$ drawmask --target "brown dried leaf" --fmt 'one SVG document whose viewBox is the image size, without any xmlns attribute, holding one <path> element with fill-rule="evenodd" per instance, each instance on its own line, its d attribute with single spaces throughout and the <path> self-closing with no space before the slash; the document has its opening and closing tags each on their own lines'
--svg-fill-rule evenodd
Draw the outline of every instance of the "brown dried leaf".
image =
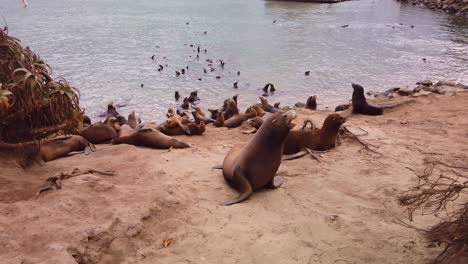
<svg viewBox="0 0 468 264">
<path fill-rule="evenodd" d="M 163 240 L 162 245 L 164 248 L 169 247 L 171 244 L 172 246 L 173 240 L 173 238 L 171 238 Z"/>
</svg>

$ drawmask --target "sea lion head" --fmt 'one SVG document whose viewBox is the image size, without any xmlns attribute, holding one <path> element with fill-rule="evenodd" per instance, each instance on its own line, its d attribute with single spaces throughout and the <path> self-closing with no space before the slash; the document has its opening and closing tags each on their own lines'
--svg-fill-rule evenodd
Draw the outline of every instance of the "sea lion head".
<svg viewBox="0 0 468 264">
<path fill-rule="evenodd" d="M 339 114 L 335 113 L 328 116 L 327 116 L 323 124 L 322 129 L 327 130 L 338 130 L 342 124 L 346 122 L 347 118 Z"/>
<path fill-rule="evenodd" d="M 248 117 L 249 118 L 253 118 L 259 116 L 259 115 L 255 109 L 253 108 L 249 108 L 247 113 L 246 113 Z"/>
<path fill-rule="evenodd" d="M 225 115 L 230 117 L 231 116 L 238 113 L 238 110 L 236 102 L 232 99 L 228 99 L 227 106 L 226 105 Z"/>
<path fill-rule="evenodd" d="M 110 117 L 106 122 L 106 124 L 110 126 L 111 126 L 118 134 L 120 130 L 122 125 L 125 125 L 123 124 L 121 125 L 118 118 L 114 117 Z"/>
<path fill-rule="evenodd" d="M 278 103 L 275 103 L 273 107 L 275 108 L 279 108 L 280 104 L 280 102 L 276 102 Z"/>
<path fill-rule="evenodd" d="M 120 126 L 121 126 L 128 123 L 125 117 L 120 115 L 118 115 L 117 117 L 116 115 L 116 119 L 118 120 Z"/>
<path fill-rule="evenodd" d="M 83 115 L 83 122 L 82 120 L 83 126 L 87 127 L 90 126 L 91 126 L 91 118 L 90 120 L 89 116 L 85 115 Z"/>
<path fill-rule="evenodd" d="M 263 122 L 264 121 L 263 118 L 259 117 L 254 117 L 256 118 L 252 118 L 248 120 L 248 122 L 251 126 L 257 128 L 255 129 L 259 129 Z"/>
<path fill-rule="evenodd" d="M 353 101 L 354 99 L 365 98 L 364 95 L 364 89 L 361 85 L 352 83 L 353 93 Z"/>
<path fill-rule="evenodd" d="M 271 117 L 266 120 L 260 128 L 260 131 L 267 131 L 271 138 L 275 140 L 284 141 L 286 138 L 289 132 L 295 125 L 292 121 L 297 117 L 296 112 L 291 110 L 285 112 L 281 111 L 275 112 Z"/>
<path fill-rule="evenodd" d="M 272 107 L 271 104 L 270 106 L 266 98 L 262 96 L 258 97 L 260 98 L 261 104 L 263 109 L 265 110 Z"/>
<path fill-rule="evenodd" d="M 107 115 L 106 113 L 107 117 L 115 117 L 119 115 L 119 114 L 116 109 L 113 105 L 112 101 L 111 103 L 108 104 Z"/>
</svg>

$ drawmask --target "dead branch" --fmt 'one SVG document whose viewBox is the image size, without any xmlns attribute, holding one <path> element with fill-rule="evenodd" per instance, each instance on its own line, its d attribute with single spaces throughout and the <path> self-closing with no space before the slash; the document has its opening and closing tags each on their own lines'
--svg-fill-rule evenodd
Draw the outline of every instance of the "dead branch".
<svg viewBox="0 0 468 264">
<path fill-rule="evenodd" d="M 115 171 L 102 171 L 91 169 L 86 170 L 81 172 L 78 168 L 74 168 L 70 173 L 62 172 L 55 176 L 51 177 L 49 177 L 46 181 L 45 185 L 41 188 L 35 196 L 37 196 L 44 192 L 56 190 L 61 189 L 61 181 L 85 174 L 91 174 L 95 173 L 103 175 L 111 176 L 115 175 Z"/>
<path fill-rule="evenodd" d="M 363 146 L 363 149 L 379 154 L 381 154 L 380 153 L 369 147 L 378 148 L 378 146 L 372 144 L 366 141 L 359 137 L 369 134 L 368 133 L 368 132 L 361 128 L 358 128 L 361 130 L 365 132 L 365 134 L 359 135 L 357 135 L 350 131 L 346 126 L 342 126 L 339 131 L 339 135 L 338 133 L 339 138 L 350 138 L 355 140 Z"/>
</svg>

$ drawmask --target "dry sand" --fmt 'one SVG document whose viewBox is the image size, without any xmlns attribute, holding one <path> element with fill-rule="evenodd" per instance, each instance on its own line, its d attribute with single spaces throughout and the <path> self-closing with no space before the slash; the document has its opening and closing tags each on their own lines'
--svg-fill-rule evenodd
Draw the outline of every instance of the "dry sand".
<svg viewBox="0 0 468 264">
<path fill-rule="evenodd" d="M 430 157 L 445 159 L 468 159 L 468 91 L 439 95 L 431 94 L 420 96 L 414 102 L 386 111 L 384 116 L 351 116 L 345 125 L 364 140 L 376 146 L 377 153 L 366 150 L 355 140 L 345 139 L 339 147 L 330 152 L 320 155 L 320 162 L 307 156 L 301 159 L 283 162 L 278 173 L 286 179 L 281 189 L 256 191 L 246 202 L 227 207 L 222 202 L 238 195 L 225 182 L 220 171 L 211 169 L 212 165 L 220 164 L 232 144 L 245 142 L 253 136 L 239 133 L 239 129 L 209 128 L 202 137 L 178 137 L 193 145 L 191 149 L 175 150 L 154 150 L 125 145 L 98 145 L 98 151 L 91 155 L 76 155 L 24 170 L 19 167 L 11 156 L 2 153 L 0 160 L 0 263 L 317 263 L 424 263 L 436 256 L 442 248 L 428 246 L 420 233 L 396 223 L 398 218 L 405 219 L 406 215 L 396 202 L 397 195 L 417 181 L 412 170 L 421 171 L 423 158 Z M 115 176 L 87 174 L 62 181 L 63 189 L 34 196 L 47 178 L 61 172 L 70 172 L 73 168 L 117 171 Z M 300 109 L 296 123 L 301 124 L 306 116 L 320 124 L 329 112 Z M 435 221 L 430 217 L 416 219 L 415 225 L 425 227 Z M 171 246 L 163 247 L 162 242 L 173 238 Z"/>
</svg>

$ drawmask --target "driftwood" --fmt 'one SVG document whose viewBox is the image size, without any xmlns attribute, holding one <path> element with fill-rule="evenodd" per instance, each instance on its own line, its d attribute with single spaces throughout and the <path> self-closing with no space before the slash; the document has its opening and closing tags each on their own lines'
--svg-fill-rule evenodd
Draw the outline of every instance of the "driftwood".
<svg viewBox="0 0 468 264">
<path fill-rule="evenodd" d="M 45 192 L 61 189 L 61 181 L 85 174 L 91 174 L 95 173 L 105 175 L 111 176 L 115 175 L 115 171 L 100 171 L 92 169 L 90 169 L 83 171 L 78 170 L 80 169 L 75 168 L 69 173 L 62 172 L 55 176 L 51 177 L 47 179 L 45 185 L 40 189 L 36 195 L 37 196 Z"/>
</svg>

